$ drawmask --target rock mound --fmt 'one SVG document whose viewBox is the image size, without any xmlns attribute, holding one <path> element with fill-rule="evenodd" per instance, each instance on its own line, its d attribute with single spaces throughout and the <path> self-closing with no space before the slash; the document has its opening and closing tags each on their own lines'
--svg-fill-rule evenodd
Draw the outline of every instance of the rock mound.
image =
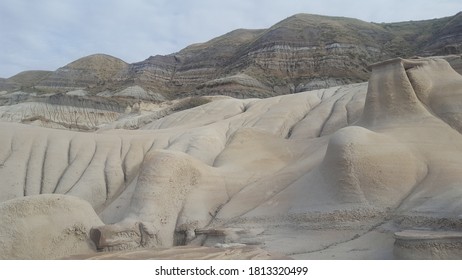
<svg viewBox="0 0 462 280">
<path fill-rule="evenodd" d="M 56 259 L 75 254 L 95 253 L 96 249 L 89 238 L 89 232 L 91 228 L 103 224 L 89 203 L 75 197 L 52 194 L 46 194 L 38 196 L 30 196 L 14 199 L 0 204 L 0 215 L 2 222 L 0 226 L 0 243 L 1 259 Z"/>
</svg>

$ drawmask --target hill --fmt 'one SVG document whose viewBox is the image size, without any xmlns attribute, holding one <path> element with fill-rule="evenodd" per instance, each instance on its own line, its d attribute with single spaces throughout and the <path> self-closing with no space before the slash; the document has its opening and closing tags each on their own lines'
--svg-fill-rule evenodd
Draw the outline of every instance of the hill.
<svg viewBox="0 0 462 280">
<path fill-rule="evenodd" d="M 144 91 L 138 96 L 173 99 L 196 95 L 227 95 L 240 98 L 251 97 L 266 97 L 364 81 L 371 75 L 366 66 L 379 61 L 395 57 L 431 56 L 438 55 L 458 54 L 462 52 L 462 12 L 453 16 L 429 20 L 392 23 L 372 23 L 350 18 L 302 14 L 294 15 L 266 29 L 255 30 L 239 29 L 228 33 L 204 43 L 191 45 L 173 54 L 152 56 L 143 61 L 129 64 L 108 55 L 92 55 L 73 62 L 49 74 L 26 80 L 12 78 L 0 81 L 0 90 L 12 91 L 27 88 L 32 88 L 48 92 L 64 92 L 78 89 L 82 89 L 93 95 L 107 91 L 112 94 L 136 86 Z"/>
</svg>

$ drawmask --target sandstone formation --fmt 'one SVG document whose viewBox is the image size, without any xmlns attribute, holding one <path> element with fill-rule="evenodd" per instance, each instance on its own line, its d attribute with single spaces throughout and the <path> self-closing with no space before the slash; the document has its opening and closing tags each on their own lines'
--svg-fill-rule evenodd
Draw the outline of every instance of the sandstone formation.
<svg viewBox="0 0 462 280">
<path fill-rule="evenodd" d="M 61 94 L 56 94 L 48 96 L 36 97 L 31 98 L 29 94 L 17 92 L 14 94 L 3 96 L 11 100 L 16 98 L 17 102 L 9 102 L 12 104 L 0 107 L 0 119 L 4 121 L 31 124 L 47 127 L 77 130 L 95 130 L 102 124 L 111 123 L 118 119 L 121 115 L 132 111 L 132 103 L 121 100 L 112 100 L 108 98 L 100 97 L 87 97 L 81 92 L 74 91 L 67 95 Z M 21 100 L 24 98 L 28 100 Z"/>
<path fill-rule="evenodd" d="M 94 242 L 94 251 L 145 250 L 152 248 L 171 248 L 178 245 L 245 248 L 250 245 L 293 258 L 308 259 L 312 258 L 381 259 L 393 258 L 394 233 L 423 227 L 430 231 L 456 231 L 462 228 L 460 220 L 462 191 L 459 186 L 462 146 L 461 129 L 462 76 L 456 72 L 446 60 L 439 58 L 402 59 L 398 58 L 371 65 L 372 73 L 368 83 L 353 84 L 261 99 L 214 98 L 194 104 L 172 103 L 154 113 L 139 114 L 123 113 L 117 122 L 100 125 L 96 132 L 80 132 L 54 129 L 15 123 L 0 122 L 0 207 L 10 220 L 35 219 L 34 212 L 23 212 L 19 206 L 29 196 L 40 204 L 42 195 L 52 194 L 78 198 L 72 206 L 84 200 L 90 204 L 96 214 L 88 212 L 85 219 L 67 214 L 65 223 L 55 223 L 57 233 L 73 224 L 85 224 L 84 242 Z M 14 234 L 4 234 L 12 228 L 21 229 L 18 223 L 0 230 L 6 258 L 28 258 L 24 255 L 16 255 L 10 244 L 22 243 Z M 29 258 L 56 258 L 62 254 L 41 255 L 30 252 Z M 66 246 L 68 256 L 82 254 L 76 246 Z M 113 258 L 125 258 L 131 253 L 114 253 Z M 422 252 L 413 252 L 405 254 L 419 258 Z M 462 256 L 457 246 L 451 255 Z M 150 259 L 154 251 L 140 254 Z M 140 104 L 129 110 L 142 110 Z"/>
<path fill-rule="evenodd" d="M 460 232 L 450 231 L 439 231 L 417 230 L 408 230 L 396 233 L 395 234 L 394 255 L 400 259 L 420 259 L 427 260 L 431 259 L 446 260 L 458 260 L 461 258 L 462 242 L 462 236 Z"/>
<path fill-rule="evenodd" d="M 89 238 L 89 232 L 92 226 L 103 224 L 92 208 L 87 202 L 71 196 L 52 194 L 45 194 L 38 196 L 29 196 L 13 199 L 0 204 L 0 216 L 1 220 L 0 229 L 1 234 L 0 245 L 0 259 L 55 259 L 78 253 L 82 254 L 94 252 L 96 248 Z"/>
</svg>

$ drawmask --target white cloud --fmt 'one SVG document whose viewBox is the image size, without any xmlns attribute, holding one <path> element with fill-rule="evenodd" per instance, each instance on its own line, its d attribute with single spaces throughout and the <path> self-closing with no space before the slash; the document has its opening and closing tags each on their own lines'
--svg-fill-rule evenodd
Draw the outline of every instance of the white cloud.
<svg viewBox="0 0 462 280">
<path fill-rule="evenodd" d="M 367 0 L 355 1 L 331 0 L 314 1 L 304 0 L 241 0 L 227 1 L 205 0 L 133 0 L 129 1 L 121 0 L 1 0 L 0 5 L 0 77 L 7 77 L 24 70 L 37 69 L 53 70 L 83 56 L 95 53 L 106 53 L 120 58 L 128 62 L 141 61 L 152 55 L 176 52 L 190 44 L 205 41 L 238 28 L 266 28 L 287 17 L 297 13 L 311 13 L 338 16 L 355 17 L 366 21 L 385 22 L 426 19 L 453 15 L 462 9 L 461 0 L 398 0 L 376 1 Z"/>
</svg>

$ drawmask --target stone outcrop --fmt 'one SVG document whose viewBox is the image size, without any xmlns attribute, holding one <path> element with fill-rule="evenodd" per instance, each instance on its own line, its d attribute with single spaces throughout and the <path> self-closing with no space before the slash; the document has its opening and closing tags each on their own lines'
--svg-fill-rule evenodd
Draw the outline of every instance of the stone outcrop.
<svg viewBox="0 0 462 280">
<path fill-rule="evenodd" d="M 102 97 L 91 96 L 85 98 L 85 92 L 81 91 L 74 91 L 69 94 L 58 94 L 38 97 L 35 95 L 31 96 L 29 93 L 16 92 L 5 98 L 11 102 L 11 105 L 0 106 L 0 119 L 3 121 L 23 123 L 46 127 L 83 131 L 96 130 L 99 126 L 113 122 L 126 113 L 130 113 L 134 103 L 119 101 Z"/>
<path fill-rule="evenodd" d="M 395 233 L 394 254 L 397 259 L 440 260 L 460 260 L 462 257 L 462 235 L 460 231 L 449 231 L 409 230 Z"/>
<path fill-rule="evenodd" d="M 0 226 L 1 237 L 0 242 L 0 259 L 56 259 L 76 254 L 87 254 L 95 252 L 95 246 L 89 239 L 90 228 L 103 223 L 88 202 L 82 200 L 72 196 L 52 194 L 47 194 L 36 196 L 30 196 L 10 200 L 0 204 L 0 215 L 2 222 Z"/>
</svg>

